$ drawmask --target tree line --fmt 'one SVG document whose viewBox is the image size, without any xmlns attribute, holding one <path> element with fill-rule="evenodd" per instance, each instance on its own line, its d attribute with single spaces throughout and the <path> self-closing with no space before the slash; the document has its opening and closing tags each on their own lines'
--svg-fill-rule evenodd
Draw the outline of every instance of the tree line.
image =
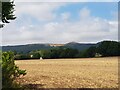
<svg viewBox="0 0 120 90">
<path fill-rule="evenodd" d="M 119 50 L 120 51 L 119 45 L 120 47 L 120 43 L 115 41 L 104 41 L 99 43 L 95 46 L 92 46 L 85 50 L 81 51 L 77 49 L 65 47 L 64 46 L 60 47 L 57 47 L 45 50 L 35 50 L 30 52 L 26 54 L 14 52 L 15 56 L 15 59 L 19 59 L 17 60 L 24 59 L 39 59 L 41 57 L 44 59 L 48 59 L 63 58 L 85 58 L 96 57 L 100 57 L 115 56 L 119 56 L 120 54 Z"/>
</svg>

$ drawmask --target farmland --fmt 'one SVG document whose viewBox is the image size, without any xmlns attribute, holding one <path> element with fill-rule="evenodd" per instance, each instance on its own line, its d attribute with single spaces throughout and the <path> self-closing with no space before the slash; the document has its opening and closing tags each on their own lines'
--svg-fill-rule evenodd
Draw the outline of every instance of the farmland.
<svg viewBox="0 0 120 90">
<path fill-rule="evenodd" d="M 14 62 L 21 68 L 19 69 L 26 69 L 27 71 L 27 75 L 18 79 L 17 82 L 18 80 L 21 84 L 30 86 L 32 88 L 117 88 L 118 86 L 118 57 L 108 57 L 104 58 L 86 58 L 68 59 L 49 59 L 37 60 L 39 59 L 33 60 L 18 60 Z"/>
</svg>

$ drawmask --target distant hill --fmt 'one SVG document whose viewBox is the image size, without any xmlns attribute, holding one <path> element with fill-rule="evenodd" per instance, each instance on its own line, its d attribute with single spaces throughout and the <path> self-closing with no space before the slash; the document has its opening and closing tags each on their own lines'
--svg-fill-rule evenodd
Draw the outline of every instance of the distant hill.
<svg viewBox="0 0 120 90">
<path fill-rule="evenodd" d="M 2 46 L 2 51 L 15 51 L 21 53 L 27 53 L 34 50 L 48 49 L 50 49 L 52 47 L 48 45 L 50 44 L 26 44 L 28 45 L 24 45 L 10 46 Z"/>
<path fill-rule="evenodd" d="M 9 46 L 2 46 L 2 51 L 15 51 L 21 53 L 29 53 L 30 51 L 37 50 L 48 49 L 62 46 L 63 47 L 67 47 L 77 49 L 81 51 L 82 51 L 89 48 L 89 47 L 93 46 L 97 46 L 102 42 L 94 43 L 96 44 L 87 43 L 89 44 L 82 43 L 72 42 L 68 42 L 70 43 L 62 44 L 31 44 L 23 45 Z"/>
<path fill-rule="evenodd" d="M 64 46 L 77 49 L 79 50 L 83 50 L 87 49 L 92 46 L 96 46 L 98 44 L 87 44 L 81 43 L 71 42 L 64 45 Z"/>
<path fill-rule="evenodd" d="M 2 51 L 15 51 L 21 53 L 27 53 L 34 50 L 48 49 L 62 46 L 65 47 L 74 48 L 80 50 L 84 50 L 92 46 L 95 46 L 97 44 L 85 44 L 81 43 L 83 44 L 79 43 L 72 42 L 65 44 L 31 44 L 23 45 L 9 46 L 2 46 Z"/>
</svg>

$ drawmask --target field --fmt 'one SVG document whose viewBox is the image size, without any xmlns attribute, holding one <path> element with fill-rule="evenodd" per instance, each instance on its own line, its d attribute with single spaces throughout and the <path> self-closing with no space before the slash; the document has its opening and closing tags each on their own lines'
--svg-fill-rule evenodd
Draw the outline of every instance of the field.
<svg viewBox="0 0 120 90">
<path fill-rule="evenodd" d="M 118 86 L 118 57 L 109 57 L 105 58 L 93 58 L 69 59 L 53 59 L 35 60 L 19 60 L 14 62 L 21 68 L 19 69 L 26 69 L 27 71 L 27 75 L 18 79 L 19 82 L 21 82 L 21 84 L 26 85 L 32 88 L 117 88 Z"/>
</svg>

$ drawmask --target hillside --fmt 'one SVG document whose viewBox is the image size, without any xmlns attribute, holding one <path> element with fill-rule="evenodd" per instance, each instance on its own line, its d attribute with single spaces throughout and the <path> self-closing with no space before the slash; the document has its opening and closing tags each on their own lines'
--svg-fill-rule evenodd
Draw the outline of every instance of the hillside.
<svg viewBox="0 0 120 90">
<path fill-rule="evenodd" d="M 92 46 L 96 46 L 98 44 L 87 44 L 74 42 L 71 42 L 64 45 L 66 47 L 75 48 L 73 49 L 83 50 L 87 49 Z"/>
<path fill-rule="evenodd" d="M 22 52 L 27 53 L 31 51 L 36 50 L 48 49 L 62 46 L 64 47 L 75 48 L 73 49 L 83 50 L 87 49 L 92 46 L 95 46 L 97 44 L 91 44 L 77 43 L 69 42 L 71 43 L 61 44 L 30 44 L 24 45 L 10 46 L 2 46 L 2 50 L 5 51 L 14 51 L 22 53 L 20 52 L 24 53 Z"/>
<path fill-rule="evenodd" d="M 49 49 L 59 47 L 65 47 L 72 48 L 82 51 L 87 49 L 91 47 L 92 46 L 97 46 L 101 43 L 106 41 L 100 41 L 102 42 L 94 43 L 87 43 L 89 44 L 83 43 L 71 42 L 64 44 L 30 44 L 24 45 L 10 46 L 2 46 L 2 51 L 15 51 L 21 53 L 28 53 L 34 50 L 38 50 Z M 116 46 L 114 44 L 117 44 L 119 42 L 113 41 L 114 43 L 113 46 Z M 111 41 L 107 41 L 109 45 L 111 42 Z"/>
<path fill-rule="evenodd" d="M 2 47 L 2 51 L 15 51 L 21 53 L 22 52 L 23 53 L 27 53 L 31 51 L 35 50 L 48 49 L 52 47 L 47 44 L 26 44 L 28 45 L 24 45 L 12 46 L 4 46 Z"/>
</svg>

